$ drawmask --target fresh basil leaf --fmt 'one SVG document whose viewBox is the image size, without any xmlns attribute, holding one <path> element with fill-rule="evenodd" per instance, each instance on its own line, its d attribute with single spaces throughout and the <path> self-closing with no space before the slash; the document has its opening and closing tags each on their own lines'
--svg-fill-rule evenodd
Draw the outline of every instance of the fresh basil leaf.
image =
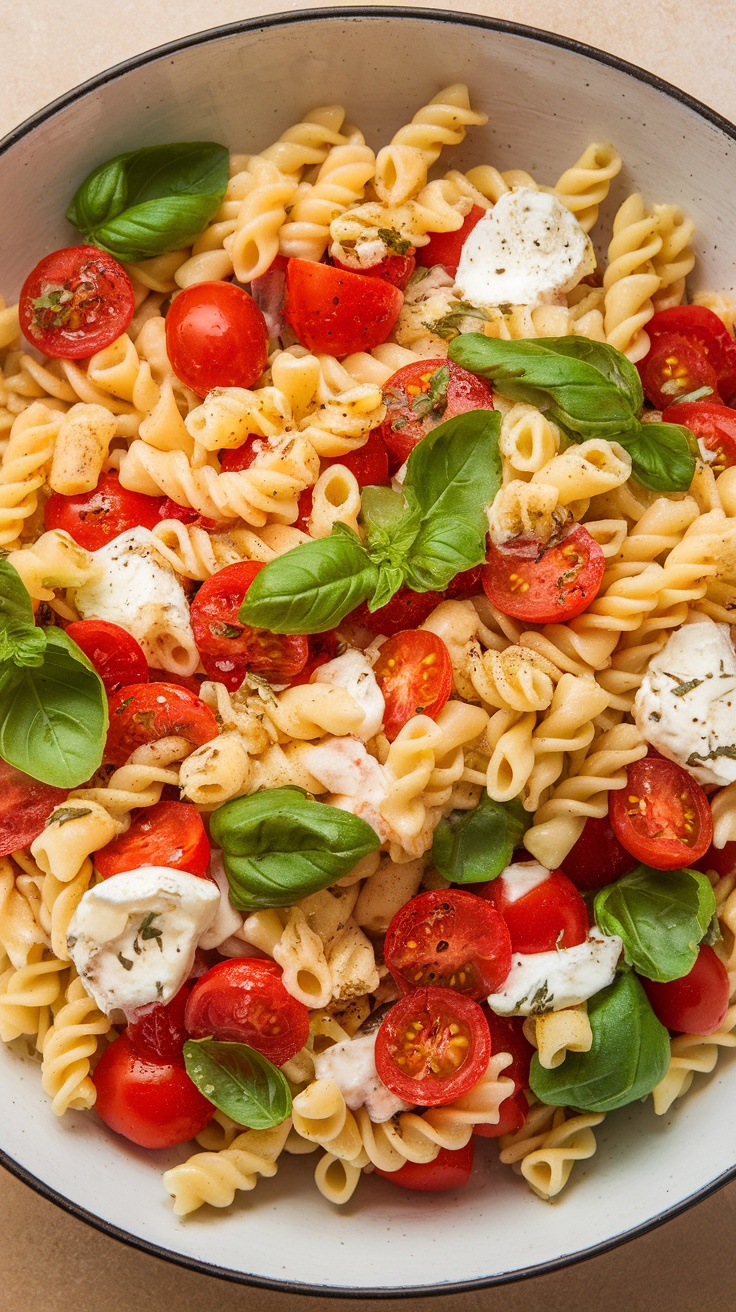
<svg viewBox="0 0 736 1312">
<path fill-rule="evenodd" d="M 36 626 L 30 597 L 15 568 L 6 559 L 0 559 L 0 661 L 9 660 L 20 666 L 37 666 L 42 663 L 46 642 L 45 630 Z"/>
<path fill-rule="evenodd" d="M 265 1130 L 280 1124 L 290 1115 L 292 1106 L 290 1087 L 283 1073 L 267 1058 L 246 1044 L 209 1039 L 189 1040 L 184 1043 L 183 1053 L 187 1074 L 205 1098 L 239 1125 L 258 1130 Z"/>
<path fill-rule="evenodd" d="M 100 767 L 108 724 L 107 699 L 102 682 L 91 664 L 77 646 L 59 628 L 46 629 L 46 647 L 41 666 L 19 668 L 7 663 L 0 670 L 0 756 L 36 779 L 54 786 L 72 788 L 86 781 Z"/>
<path fill-rule="evenodd" d="M 630 431 L 618 435 L 616 439 L 632 457 L 632 475 L 642 486 L 659 491 L 688 491 L 695 472 L 696 461 L 690 445 L 691 433 L 685 426 L 667 423 L 636 424 Z"/>
<path fill-rule="evenodd" d="M 378 570 L 355 533 L 340 522 L 333 526 L 332 536 L 299 545 L 270 562 L 254 577 L 238 615 L 241 622 L 277 633 L 312 634 L 326 631 L 336 626 L 345 616 L 373 593 L 378 581 Z"/>
<path fill-rule="evenodd" d="M 415 513 L 409 515 L 403 495 L 389 488 L 369 486 L 362 490 L 360 520 L 365 532 L 368 554 L 379 565 L 385 562 L 402 565 L 416 536 L 421 516 Z"/>
<path fill-rule="evenodd" d="M 655 981 L 664 982 L 680 978 L 689 973 L 695 963 L 700 943 L 707 932 L 716 908 L 712 887 L 706 875 L 691 869 L 660 871 L 642 865 L 603 889 L 595 896 L 595 921 L 604 933 L 621 937 L 626 961 L 640 974 Z"/>
<path fill-rule="evenodd" d="M 371 826 L 351 813 L 310 798 L 299 788 L 281 787 L 230 800 L 212 813 L 210 824 L 212 837 L 221 849 L 233 906 L 240 910 L 286 906 L 333 883 L 354 868 L 358 861 L 380 846 L 380 839 Z"/>
<path fill-rule="evenodd" d="M 128 209 L 117 217 L 85 234 L 88 241 L 122 261 L 145 260 L 166 252 L 191 245 L 201 233 L 222 203 L 219 194 L 209 196 L 200 195 L 167 197 Z"/>
<path fill-rule="evenodd" d="M 404 580 L 404 572 L 401 567 L 388 564 L 383 564 L 379 566 L 377 583 L 367 608 L 372 613 L 386 605 L 396 593 L 402 585 Z"/>
<path fill-rule="evenodd" d="M 465 884 L 484 882 L 494 879 L 509 865 L 513 854 L 532 818 L 517 800 L 504 804 L 494 800 L 484 793 L 473 811 L 454 811 L 440 821 L 435 831 L 432 852 L 432 862 L 444 877 L 454 883 Z"/>
<path fill-rule="evenodd" d="M 668 1032 L 655 1016 L 639 979 L 632 971 L 618 976 L 615 982 L 588 1000 L 588 1013 L 592 1034 L 592 1047 L 587 1053 L 569 1052 L 561 1065 L 551 1070 L 542 1067 L 536 1053 L 531 1061 L 530 1085 L 534 1094 L 544 1103 L 595 1112 L 608 1112 L 643 1098 L 664 1078 L 670 1064 L 670 1044 Z"/>
<path fill-rule="evenodd" d="M 621 352 L 606 343 L 602 343 L 582 337 L 567 336 L 556 338 L 545 338 L 543 345 L 559 354 L 569 358 L 583 361 L 598 370 L 623 396 L 632 414 L 638 415 L 644 403 L 643 389 L 640 377 L 635 365 Z"/>
<path fill-rule="evenodd" d="M 416 591 L 443 591 L 457 574 L 473 567 L 485 559 L 485 546 L 484 535 L 462 521 L 436 516 L 429 519 L 421 528 L 412 545 L 410 555 L 405 568 L 405 582 Z"/>
</svg>

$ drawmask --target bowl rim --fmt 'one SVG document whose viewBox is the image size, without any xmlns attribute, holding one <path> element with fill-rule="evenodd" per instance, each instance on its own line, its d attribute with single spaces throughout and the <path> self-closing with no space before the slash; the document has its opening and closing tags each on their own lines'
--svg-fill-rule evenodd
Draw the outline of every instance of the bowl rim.
<svg viewBox="0 0 736 1312">
<path fill-rule="evenodd" d="M 337 6 L 265 14 L 192 33 L 134 55 L 100 72 L 49 102 L 0 139 L 0 157 L 58 112 L 114 80 L 159 59 L 199 45 L 245 32 L 306 22 L 361 18 L 396 18 L 463 25 L 512 35 L 576 53 L 620 71 L 684 105 L 736 142 L 736 124 L 675 85 L 626 60 L 564 35 L 508 20 L 462 11 L 374 4 Z M 644 1222 L 587 1248 L 544 1263 L 478 1279 L 448 1282 L 433 1286 L 335 1287 L 267 1277 L 237 1271 L 167 1249 L 87 1211 L 25 1168 L 0 1146 L 0 1163 L 11 1175 L 62 1210 L 101 1233 L 146 1254 L 200 1274 L 251 1287 L 326 1298 L 384 1299 L 388 1297 L 431 1297 L 482 1290 L 551 1273 L 604 1254 L 650 1232 L 702 1202 L 736 1178 L 736 1165 L 724 1172 L 695 1193 Z"/>
</svg>

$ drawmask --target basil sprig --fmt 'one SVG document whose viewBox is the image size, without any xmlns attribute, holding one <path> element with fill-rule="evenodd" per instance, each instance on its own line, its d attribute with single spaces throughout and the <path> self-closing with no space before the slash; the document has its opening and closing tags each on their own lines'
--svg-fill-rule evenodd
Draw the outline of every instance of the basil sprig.
<svg viewBox="0 0 736 1312">
<path fill-rule="evenodd" d="M 19 666 L 37 666 L 42 663 L 46 642 L 44 631 L 36 626 L 30 597 L 14 567 L 6 559 L 0 559 L 0 661 L 8 661 Z"/>
<path fill-rule="evenodd" d="M 604 933 L 622 937 L 625 961 L 640 974 L 655 981 L 666 982 L 687 975 L 695 963 L 700 943 L 708 930 L 716 909 L 714 893 L 707 877 L 698 871 L 690 869 L 663 871 L 641 866 L 604 888 L 595 896 L 594 911 L 596 922 Z"/>
<path fill-rule="evenodd" d="M 284 1075 L 270 1060 L 246 1044 L 234 1042 L 221 1042 L 213 1039 L 191 1040 L 185 1042 L 183 1051 L 186 1070 L 191 1080 L 206 1098 L 238 1124 L 257 1130 L 265 1130 L 282 1123 L 291 1113 L 292 1102 L 290 1088 Z"/>
<path fill-rule="evenodd" d="M 233 906 L 241 911 L 286 906 L 331 884 L 354 868 L 359 861 L 380 846 L 380 840 L 374 829 L 358 816 L 310 798 L 302 789 L 289 786 L 265 790 L 228 801 L 211 814 L 210 833 L 221 850 Z"/>
<path fill-rule="evenodd" d="M 455 575 L 480 563 L 485 558 L 486 511 L 501 483 L 501 463 L 498 451 L 499 412 L 481 410 L 467 412 L 433 428 L 410 453 L 402 495 L 387 489 L 365 488 L 361 507 L 366 543 L 341 522 L 334 525 L 331 536 L 297 546 L 269 563 L 251 583 L 238 616 L 243 623 L 281 633 L 319 633 L 335 627 L 354 607 L 367 600 L 371 612 L 386 604 L 404 583 L 417 591 L 444 590 Z"/>
<path fill-rule="evenodd" d="M 620 975 L 615 982 L 591 998 L 587 1006 L 592 1035 L 592 1047 L 587 1053 L 569 1052 L 561 1065 L 551 1070 L 541 1067 L 537 1053 L 531 1060 L 530 1085 L 535 1095 L 545 1103 L 595 1112 L 608 1112 L 645 1097 L 666 1074 L 670 1060 L 670 1045 L 668 1032 L 654 1014 L 638 977 L 632 971 Z"/>
<path fill-rule="evenodd" d="M 228 182 L 229 153 L 226 147 L 212 142 L 193 142 L 152 146 L 119 155 L 96 168 L 79 187 L 67 211 L 66 218 L 82 232 L 86 240 L 122 260 L 145 259 L 192 244 L 219 208 Z"/>
<path fill-rule="evenodd" d="M 503 803 L 494 800 L 484 793 L 475 809 L 471 811 L 454 811 L 440 821 L 435 831 L 432 852 L 432 860 L 438 871 L 453 883 L 462 884 L 485 882 L 496 878 L 509 865 L 514 849 L 518 846 L 531 818 L 518 801 Z"/>
<path fill-rule="evenodd" d="M 638 371 L 624 355 L 609 345 L 578 337 L 548 338 L 541 340 L 502 341 L 479 334 L 462 334 L 449 344 L 448 357 L 465 368 L 490 380 L 497 391 L 513 400 L 528 402 L 545 412 L 573 442 L 597 437 L 619 442 L 631 455 L 633 475 L 641 485 L 660 491 L 687 491 L 695 472 L 695 458 L 687 429 L 681 425 L 657 423 L 642 425 L 638 417 L 644 399 Z"/>
</svg>

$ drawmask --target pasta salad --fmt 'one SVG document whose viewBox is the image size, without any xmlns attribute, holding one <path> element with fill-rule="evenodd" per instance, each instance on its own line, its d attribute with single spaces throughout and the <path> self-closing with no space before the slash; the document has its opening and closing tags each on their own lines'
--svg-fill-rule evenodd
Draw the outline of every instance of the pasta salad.
<svg viewBox="0 0 736 1312">
<path fill-rule="evenodd" d="M 487 122 L 459 83 L 443 89 L 376 154 L 339 105 L 318 106 L 258 154 L 234 154 L 216 142 L 189 142 L 134 149 L 102 164 L 79 185 L 67 212 L 81 243 L 49 254 L 28 275 L 17 306 L 0 305 L 0 1037 L 36 1054 L 54 1114 L 92 1110 L 115 1133 L 150 1150 L 197 1142 L 163 1178 L 178 1215 L 225 1205 L 276 1171 L 282 1154 L 313 1155 L 315 1185 L 330 1203 L 347 1203 L 365 1174 L 424 1192 L 464 1185 L 486 1138 L 542 1199 L 554 1198 L 596 1147 L 594 1130 L 608 1113 L 644 1097 L 663 1115 L 736 1039 L 736 656 L 730 630 L 736 582 L 736 300 L 721 292 L 688 295 L 694 226 L 677 204 L 631 195 L 617 209 L 603 260 L 590 239 L 622 160 L 612 145 L 594 141 L 553 186 L 515 170 L 445 168 L 468 131 Z"/>
</svg>

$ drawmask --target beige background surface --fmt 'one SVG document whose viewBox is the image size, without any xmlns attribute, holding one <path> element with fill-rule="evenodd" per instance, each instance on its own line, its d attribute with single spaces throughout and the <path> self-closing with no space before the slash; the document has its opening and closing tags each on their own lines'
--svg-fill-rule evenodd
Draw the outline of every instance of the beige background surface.
<svg viewBox="0 0 736 1312">
<path fill-rule="evenodd" d="M 221 1312 L 313 1312 L 322 1307 L 341 1312 L 360 1306 L 355 1300 L 327 1301 L 237 1287 L 185 1271 L 134 1251 L 85 1227 L 0 1170 L 0 1312 L 203 1312 L 211 1308 Z M 574 1268 L 509 1287 L 434 1300 L 420 1298 L 411 1305 L 418 1312 L 486 1312 L 618 1312 L 625 1307 L 637 1312 L 730 1312 L 736 1305 L 733 1253 L 736 1228 L 736 1188 L 736 1183 L 649 1236 Z M 207 8 L 193 0 L 128 0 L 124 7 L 94 0 L 0 0 L 0 135 L 55 96 L 119 60 L 188 33 L 262 13 L 302 8 L 296 0 L 211 0 Z M 736 2 L 730 0 L 517 0 L 466 0 L 446 6 L 526 23 L 573 37 L 645 66 L 736 120 Z M 399 1299 L 372 1304 L 384 1312 L 398 1310 Z"/>
</svg>

